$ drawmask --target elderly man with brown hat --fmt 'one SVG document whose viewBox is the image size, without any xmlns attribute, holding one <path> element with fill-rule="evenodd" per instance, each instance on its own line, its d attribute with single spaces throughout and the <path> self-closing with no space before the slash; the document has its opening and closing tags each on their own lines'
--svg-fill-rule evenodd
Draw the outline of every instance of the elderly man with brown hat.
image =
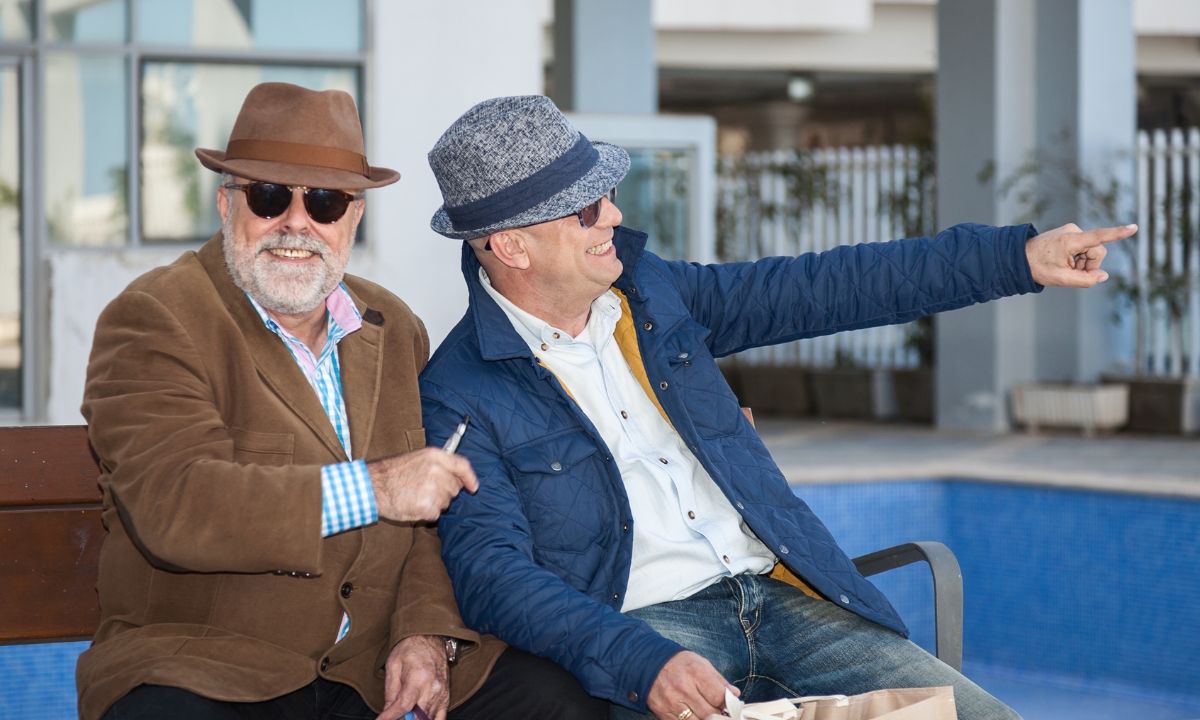
<svg viewBox="0 0 1200 720">
<path fill-rule="evenodd" d="M 99 573 L 100 628 L 76 667 L 80 717 L 85 720 L 147 718 L 374 718 L 423 717 L 532 717 L 547 697 L 568 715 L 578 702 L 594 704 L 572 677 L 551 663 L 472 632 L 460 619 L 433 523 L 461 489 L 474 493 L 478 483 L 467 459 L 426 445 L 416 378 L 428 359 L 429 342 L 421 321 L 393 293 L 344 272 L 364 208 L 363 190 L 394 183 L 399 173 L 367 164 L 357 111 L 349 94 L 268 82 L 250 90 L 224 152 L 197 149 L 201 164 L 224 175 L 216 198 L 224 229 L 198 250 L 138 278 L 103 311 L 96 329 L 82 409 L 101 467 L 107 534 Z"/>
</svg>

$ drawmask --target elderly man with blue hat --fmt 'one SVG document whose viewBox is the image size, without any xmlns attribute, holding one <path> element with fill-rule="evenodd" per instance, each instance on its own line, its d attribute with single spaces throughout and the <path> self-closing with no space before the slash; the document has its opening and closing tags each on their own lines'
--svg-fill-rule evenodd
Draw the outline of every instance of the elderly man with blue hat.
<svg viewBox="0 0 1200 720">
<path fill-rule="evenodd" d="M 462 267 L 469 290 L 469 309 L 431 359 L 420 379 L 425 428 L 430 444 L 443 443 L 467 413 L 472 421 L 460 447 L 479 477 L 479 492 L 459 495 L 438 522 L 445 560 L 463 618 L 472 628 L 566 667 L 591 695 L 611 702 L 612 717 L 702 718 L 721 711 L 727 689 L 748 702 L 805 695 L 855 694 L 882 688 L 954 686 L 959 718 L 1015 718 L 1015 712 L 905 638 L 908 631 L 886 598 L 862 576 L 810 508 L 792 492 L 719 371 L 714 359 L 748 348 L 897 322 L 1053 286 L 1089 287 L 1103 280 L 1104 243 L 1131 235 L 1133 227 L 1082 232 L 1072 224 L 1040 235 L 1030 226 L 957 225 L 934 237 L 840 247 L 826 252 L 719 266 L 667 261 L 645 250 L 646 235 L 622 226 L 613 190 L 631 166 L 624 149 L 584 138 L 546 97 L 495 98 L 473 107 L 448 129 L 428 156 L 445 200 L 431 226 L 445 237 L 463 240 Z"/>
</svg>

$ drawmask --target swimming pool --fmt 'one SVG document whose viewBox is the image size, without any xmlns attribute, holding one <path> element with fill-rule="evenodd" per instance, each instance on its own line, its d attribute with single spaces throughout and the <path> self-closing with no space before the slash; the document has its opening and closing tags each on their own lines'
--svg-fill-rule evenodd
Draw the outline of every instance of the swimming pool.
<svg viewBox="0 0 1200 720">
<path fill-rule="evenodd" d="M 852 556 L 915 540 L 938 540 L 957 554 L 965 580 L 964 671 L 1030 720 L 1057 718 L 1180 720 L 1200 718 L 1200 500 L 964 480 L 925 480 L 795 486 Z M 0 720 L 75 717 L 74 662 L 87 643 L 0 647 Z M 871 578 L 895 604 L 919 645 L 933 649 L 932 585 L 925 565 L 914 565 Z"/>
</svg>

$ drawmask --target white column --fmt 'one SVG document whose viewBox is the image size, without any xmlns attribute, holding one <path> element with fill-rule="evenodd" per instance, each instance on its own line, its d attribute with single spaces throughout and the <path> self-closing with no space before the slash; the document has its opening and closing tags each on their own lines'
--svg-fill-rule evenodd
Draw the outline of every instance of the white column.
<svg viewBox="0 0 1200 720">
<path fill-rule="evenodd" d="M 543 93 L 543 10 L 540 0 L 438 0 L 381 0 L 375 3 L 371 35 L 370 85 L 366 100 L 369 161 L 400 171 L 400 182 L 367 194 L 368 243 L 355 250 L 350 271 L 365 276 L 399 295 L 425 323 L 434 348 L 462 316 L 467 306 L 466 286 L 460 270 L 460 242 L 437 235 L 429 227 L 430 218 L 441 203 L 440 191 L 425 156 L 448 126 L 475 103 L 494 96 Z"/>
<path fill-rule="evenodd" d="M 1018 210 L 997 197 L 996 180 L 1012 174 L 1034 146 L 1034 0 L 940 0 L 938 8 L 939 71 L 937 84 L 938 222 L 941 228 L 963 222 L 1002 224 L 1014 221 Z M 1001 300 L 940 315 L 937 322 L 937 425 L 1000 432 L 1008 427 L 1007 396 L 1013 385 L 1034 377 L 1033 302 L 1028 296 Z M 990 167 L 995 169 L 992 182 L 981 183 L 980 173 Z"/>
</svg>

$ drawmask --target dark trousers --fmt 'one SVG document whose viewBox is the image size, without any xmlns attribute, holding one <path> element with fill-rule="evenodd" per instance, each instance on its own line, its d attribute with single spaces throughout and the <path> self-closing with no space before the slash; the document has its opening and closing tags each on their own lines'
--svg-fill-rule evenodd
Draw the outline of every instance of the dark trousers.
<svg viewBox="0 0 1200 720">
<path fill-rule="evenodd" d="M 149 685 L 139 686 L 113 705 L 104 716 L 104 720 L 272 720 L 373 720 L 376 716 L 353 688 L 318 677 L 312 684 L 272 700 L 250 703 L 224 702 L 209 699 L 178 688 Z M 609 703 L 589 696 L 573 676 L 555 663 L 510 647 L 501 655 L 483 686 L 463 704 L 449 712 L 449 720 L 526 720 L 570 718 L 574 720 L 607 719 Z"/>
</svg>

